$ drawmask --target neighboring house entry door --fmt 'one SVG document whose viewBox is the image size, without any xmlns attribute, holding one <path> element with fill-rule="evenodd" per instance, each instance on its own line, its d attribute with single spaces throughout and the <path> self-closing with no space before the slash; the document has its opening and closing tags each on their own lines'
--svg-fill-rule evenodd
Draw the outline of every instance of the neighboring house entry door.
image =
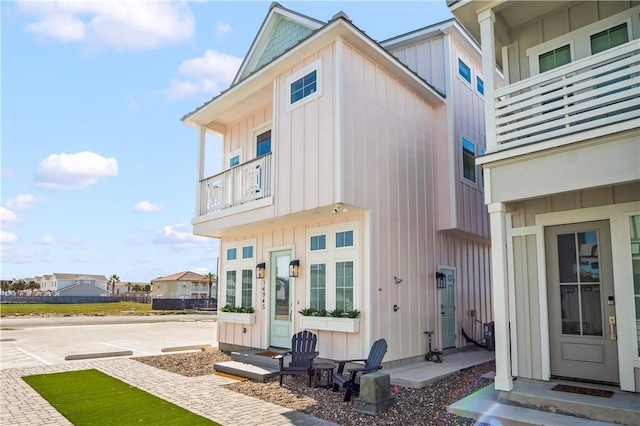
<svg viewBox="0 0 640 426">
<path fill-rule="evenodd" d="M 289 274 L 289 264 L 291 260 L 291 250 L 272 252 L 270 255 L 269 276 L 271 300 L 270 325 L 270 346 L 285 348 L 290 348 L 291 342 L 292 303 L 291 296 L 292 298 Z"/>
<path fill-rule="evenodd" d="M 548 299 L 551 375 L 555 376 L 613 383 L 619 383 L 618 358 L 616 337 L 615 312 L 615 298 L 613 285 L 612 260 L 609 221 L 584 223 L 549 227 L 545 228 L 545 238 L 547 261 L 547 295 Z"/>
<path fill-rule="evenodd" d="M 452 348 L 455 347 L 456 336 L 455 331 L 455 289 L 454 291 L 455 277 L 454 270 L 441 268 L 440 272 L 445 274 L 446 288 L 438 290 L 441 292 L 441 329 L 442 349 Z"/>
</svg>

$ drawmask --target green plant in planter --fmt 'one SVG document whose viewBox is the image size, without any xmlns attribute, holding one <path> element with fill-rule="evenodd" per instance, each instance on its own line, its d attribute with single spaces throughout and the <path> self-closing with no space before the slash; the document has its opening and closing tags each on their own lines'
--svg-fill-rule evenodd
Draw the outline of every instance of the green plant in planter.
<svg viewBox="0 0 640 426">
<path fill-rule="evenodd" d="M 256 310 L 252 307 L 243 307 L 245 308 L 241 308 L 241 312 L 244 313 L 254 313 L 255 311 Z"/>
<path fill-rule="evenodd" d="M 342 316 L 343 315 L 343 311 L 339 309 L 335 309 L 331 311 L 330 310 L 329 314 L 331 317 L 335 317 L 337 318 Z"/>
<path fill-rule="evenodd" d="M 348 318 L 358 318 L 360 311 L 358 310 L 351 310 L 345 313 Z"/>
<path fill-rule="evenodd" d="M 219 309 L 220 312 L 234 312 L 235 307 L 231 305 L 228 304 L 220 308 Z"/>
<path fill-rule="evenodd" d="M 306 308 L 299 311 L 299 313 L 303 316 L 311 316 L 315 313 L 314 312 L 313 310 L 309 308 Z"/>
<path fill-rule="evenodd" d="M 312 314 L 314 316 L 322 317 L 327 316 L 327 311 L 324 309 L 317 311 Z"/>
</svg>

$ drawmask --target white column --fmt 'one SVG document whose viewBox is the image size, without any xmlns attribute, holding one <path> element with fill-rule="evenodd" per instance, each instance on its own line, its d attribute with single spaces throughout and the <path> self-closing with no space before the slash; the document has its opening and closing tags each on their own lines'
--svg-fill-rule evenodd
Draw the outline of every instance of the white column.
<svg viewBox="0 0 640 426">
<path fill-rule="evenodd" d="M 510 343 L 509 334 L 509 302 L 507 256 L 506 217 L 506 207 L 504 203 L 493 203 L 488 206 L 490 216 L 491 238 L 492 286 L 493 296 L 495 352 L 496 369 L 495 390 L 511 391 L 513 387 L 513 380 L 511 374 Z"/>
<path fill-rule="evenodd" d="M 478 15 L 478 19 L 480 26 L 482 57 L 482 63 L 485 97 L 484 95 L 485 118 L 486 150 L 487 153 L 493 152 L 497 150 L 497 146 L 495 126 L 495 97 L 494 93 L 496 88 L 496 63 L 495 40 L 494 32 L 495 16 L 494 12 L 490 9 L 482 11 Z"/>
<path fill-rule="evenodd" d="M 203 125 L 199 124 L 198 127 L 198 141 L 197 162 L 198 178 L 196 192 L 196 196 L 195 217 L 201 216 L 201 208 L 200 208 L 202 199 L 203 191 L 201 182 L 204 178 L 205 151 L 206 133 L 206 129 Z"/>
</svg>

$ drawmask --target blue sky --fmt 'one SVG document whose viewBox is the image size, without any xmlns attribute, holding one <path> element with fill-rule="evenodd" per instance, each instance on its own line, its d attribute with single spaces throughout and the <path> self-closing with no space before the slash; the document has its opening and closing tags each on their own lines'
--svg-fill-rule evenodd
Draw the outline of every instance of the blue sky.
<svg viewBox="0 0 640 426">
<path fill-rule="evenodd" d="M 228 87 L 267 13 L 271 2 L 105 2 L 1 2 L 1 198 L 0 215 L 1 279 L 22 278 L 57 272 L 89 274 L 118 275 L 122 281 L 143 282 L 181 271 L 216 272 L 218 240 L 193 236 L 190 222 L 195 210 L 197 133 L 178 119 Z M 451 18 L 444 0 L 404 2 L 327 1 L 323 2 L 279 2 L 282 6 L 325 22 L 342 9 L 353 23 L 375 40 L 382 40 Z M 221 169 L 220 147 L 212 143 L 207 153 L 206 166 L 208 177 Z"/>
</svg>

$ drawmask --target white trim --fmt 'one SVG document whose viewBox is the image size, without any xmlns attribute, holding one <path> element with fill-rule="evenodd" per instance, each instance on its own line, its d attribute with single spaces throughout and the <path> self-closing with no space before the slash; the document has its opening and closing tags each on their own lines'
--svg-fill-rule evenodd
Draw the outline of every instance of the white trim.
<svg viewBox="0 0 640 426">
<path fill-rule="evenodd" d="M 264 255 L 263 260 L 266 264 L 266 276 L 262 281 L 265 286 L 265 309 L 263 310 L 262 325 L 263 332 L 261 340 L 263 342 L 261 347 L 266 348 L 270 344 L 271 332 L 271 284 L 270 280 L 271 256 L 273 252 L 284 251 L 290 250 L 291 254 L 291 260 L 296 259 L 295 248 L 295 244 L 291 244 L 287 245 L 270 247 L 264 250 Z M 295 318 L 297 314 L 297 307 L 293 302 L 296 300 L 295 295 L 295 282 L 290 282 L 290 292 L 289 297 L 291 304 L 291 334 L 297 332 L 297 330 Z M 290 278 L 290 280 L 295 280 L 295 278 Z"/>
<path fill-rule="evenodd" d="M 243 162 L 243 151 L 242 147 L 241 147 L 237 149 L 229 152 L 225 157 L 225 163 L 224 170 L 228 169 L 232 167 L 230 164 L 231 159 L 235 157 L 239 157 L 239 161 L 238 165 L 242 164 Z"/>
<path fill-rule="evenodd" d="M 285 79 L 287 97 L 286 98 L 287 112 L 291 111 L 319 98 L 322 94 L 322 82 L 323 78 L 322 69 L 322 58 L 319 58 L 301 69 L 290 75 Z M 313 72 L 316 71 L 316 91 L 304 97 L 292 104 L 291 101 L 291 87 L 292 83 Z"/>
<path fill-rule="evenodd" d="M 527 55 L 529 57 L 529 61 L 531 73 L 531 77 L 540 74 L 539 61 L 539 57 L 544 54 L 548 53 L 559 48 L 569 45 L 570 53 L 570 63 L 576 62 L 575 48 L 575 44 L 574 40 L 569 40 L 562 43 L 550 45 L 555 47 L 552 47 L 541 50 L 536 49 L 540 46 L 548 44 L 549 43 L 544 43 L 540 45 L 535 46 L 527 50 Z M 528 55 L 531 50 L 532 56 Z M 555 69 L 559 67 L 555 67 L 551 69 Z"/>
<path fill-rule="evenodd" d="M 242 270 L 252 270 L 252 296 L 251 307 L 258 311 L 256 299 L 258 294 L 258 286 L 255 269 L 256 267 L 257 240 L 253 238 L 235 241 L 220 241 L 223 248 L 224 257 L 221 263 L 224 278 L 223 282 L 218 284 L 218 289 L 223 289 L 221 295 L 224 295 L 224 298 L 220 298 L 219 303 L 223 306 L 227 304 L 226 293 L 226 277 L 228 271 L 236 271 L 236 284 L 235 295 L 236 299 L 235 306 L 242 306 Z M 253 257 L 249 258 L 242 258 L 243 247 L 253 246 Z M 236 259 L 232 260 L 227 260 L 227 253 L 229 249 L 236 249 Z"/>
<path fill-rule="evenodd" d="M 518 345 L 517 318 L 516 309 L 509 309 L 508 315 L 509 313 L 510 328 L 509 333 L 511 353 L 511 375 L 517 378 L 519 369 L 518 360 Z M 506 221 L 505 219 L 507 265 L 514 265 L 514 251 L 513 237 L 510 232 L 512 221 L 511 213 L 505 213 Z M 515 268 L 511 267 L 507 267 L 508 297 L 510 307 L 516 307 L 515 292 Z"/>
<path fill-rule="evenodd" d="M 344 197 L 343 193 L 344 179 L 344 157 L 343 152 L 344 144 L 343 140 L 344 130 L 343 118 L 344 110 L 344 92 L 343 88 L 344 66 L 344 41 L 342 37 L 337 37 L 335 43 L 335 57 L 334 82 L 333 86 L 334 92 L 334 120 L 335 124 L 334 129 L 334 144 L 335 148 L 334 157 L 335 166 L 334 183 L 334 202 L 339 203 L 343 202 Z"/>
<path fill-rule="evenodd" d="M 462 182 L 476 189 L 478 188 L 478 166 L 475 159 L 479 157 L 477 152 L 479 147 L 477 142 L 473 142 L 473 138 L 469 138 L 465 135 L 461 133 L 459 142 L 460 154 L 459 158 L 460 170 L 460 175 L 459 177 Z M 473 165 L 475 181 L 469 179 L 464 176 L 464 160 L 465 156 L 464 151 L 464 142 L 462 141 L 466 141 L 472 145 L 474 150 L 472 163 Z"/>
<path fill-rule="evenodd" d="M 267 131 L 271 131 L 271 152 L 275 151 L 274 150 L 274 143 L 273 124 L 273 120 L 268 120 L 252 128 L 250 133 L 251 137 L 250 145 L 253 149 L 253 158 L 257 158 L 257 137 L 267 132 Z"/>
<path fill-rule="evenodd" d="M 456 57 L 457 59 L 455 63 L 456 67 L 456 75 L 465 85 L 469 87 L 473 90 L 473 80 L 474 74 L 472 66 L 468 64 L 467 63 L 463 58 L 458 55 Z M 470 80 L 472 81 L 467 81 L 460 73 L 460 62 L 462 62 L 468 69 L 469 67 Z"/>
</svg>

